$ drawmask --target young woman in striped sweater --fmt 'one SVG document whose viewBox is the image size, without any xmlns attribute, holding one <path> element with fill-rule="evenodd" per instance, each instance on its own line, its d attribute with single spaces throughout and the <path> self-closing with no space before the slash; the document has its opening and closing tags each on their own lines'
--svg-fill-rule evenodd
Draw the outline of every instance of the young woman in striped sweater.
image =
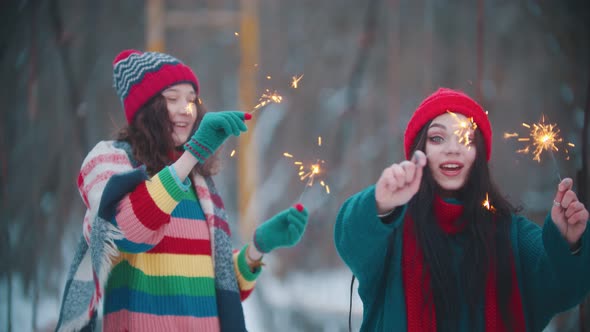
<svg viewBox="0 0 590 332">
<path fill-rule="evenodd" d="M 79 190 L 87 208 L 81 240 L 67 281 L 57 330 L 94 330 L 99 302 L 103 304 L 103 327 L 105 331 L 246 331 L 241 303 L 251 292 L 262 265 L 262 255 L 276 248 L 294 246 L 303 235 L 307 222 L 307 210 L 299 204 L 276 215 L 256 228 L 252 242 L 233 253 L 224 206 L 211 178 L 220 168 L 216 152 L 227 138 L 247 130 L 245 123 L 251 115 L 241 112 L 225 112 L 207 113 L 199 98 L 199 83 L 192 70 L 174 57 L 161 53 L 128 50 L 120 53 L 113 62 L 115 87 L 124 107 L 128 126 L 121 131 L 117 140 L 99 142 L 84 160 L 78 179 Z"/>
<path fill-rule="evenodd" d="M 440 88 L 420 104 L 407 125 L 404 142 L 406 160 L 386 167 L 376 184 L 348 199 L 341 208 L 335 227 L 335 242 L 339 253 L 359 281 L 359 294 L 365 306 L 361 331 L 400 331 L 423 332 L 448 331 L 542 331 L 553 315 L 581 302 L 590 289 L 590 237 L 587 226 L 589 213 L 572 190 L 573 179 L 566 178 L 556 186 L 556 192 L 543 228 L 515 214 L 515 210 L 496 188 L 491 179 L 488 163 L 491 155 L 492 131 L 486 112 L 473 100 L 462 92 Z M 470 123 L 470 118 L 477 126 L 462 127 L 461 136 L 457 133 L 459 122 Z M 485 199 L 490 203 L 481 206 Z"/>
</svg>

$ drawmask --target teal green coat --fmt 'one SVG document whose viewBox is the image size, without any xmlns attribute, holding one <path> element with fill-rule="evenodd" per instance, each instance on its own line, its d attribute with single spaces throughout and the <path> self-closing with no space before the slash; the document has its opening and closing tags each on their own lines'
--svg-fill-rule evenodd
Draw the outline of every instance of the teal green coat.
<svg viewBox="0 0 590 332">
<path fill-rule="evenodd" d="M 349 198 L 343 205 L 338 214 L 335 227 L 335 243 L 338 253 L 359 281 L 358 292 L 363 303 L 363 319 L 361 331 L 407 331 L 405 302 L 401 271 L 402 249 L 402 225 L 405 213 L 405 209 L 395 221 L 385 225 L 377 216 L 375 197 L 375 187 L 371 186 Z M 582 237 L 582 250 L 576 255 L 571 255 L 569 247 L 548 215 L 543 228 L 521 216 L 514 216 L 510 234 L 521 296 L 523 301 L 525 319 L 527 331 L 542 331 L 554 315 L 573 307 L 582 301 L 590 289 L 590 246 L 588 232 L 588 227 Z M 393 249 L 390 263 L 383 267 L 389 235 L 393 235 Z M 379 289 L 380 278 L 385 269 L 389 269 L 389 277 L 385 289 Z M 373 304 L 381 292 L 385 292 L 383 305 Z"/>
</svg>

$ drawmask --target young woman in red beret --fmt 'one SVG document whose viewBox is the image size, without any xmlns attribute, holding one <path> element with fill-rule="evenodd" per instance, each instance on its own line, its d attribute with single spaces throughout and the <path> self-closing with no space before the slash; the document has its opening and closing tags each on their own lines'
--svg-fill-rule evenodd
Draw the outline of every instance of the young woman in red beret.
<svg viewBox="0 0 590 332">
<path fill-rule="evenodd" d="M 117 55 L 113 63 L 115 88 L 123 104 L 128 126 L 121 131 L 117 140 L 99 142 L 84 160 L 78 179 L 78 186 L 87 210 L 83 225 L 83 231 L 65 288 L 57 331 L 94 330 L 99 306 L 102 305 L 104 331 L 246 331 L 241 302 L 249 295 L 260 272 L 262 255 L 276 248 L 293 246 L 301 239 L 307 225 L 307 211 L 300 204 L 279 213 L 257 227 L 251 243 L 233 253 L 224 205 L 211 178 L 219 170 L 216 152 L 226 139 L 247 130 L 245 122 L 251 116 L 242 112 L 223 112 L 207 113 L 199 99 L 199 82 L 191 69 L 176 58 L 163 53 L 128 50 Z"/>
<path fill-rule="evenodd" d="M 365 306 L 361 331 L 403 331 L 420 332 L 449 331 L 541 331 L 555 314 L 568 309 L 581 302 L 590 289 L 590 239 L 587 233 L 588 211 L 572 190 L 573 179 L 566 178 L 558 184 L 553 202 L 548 202 L 549 213 L 542 228 L 521 216 L 516 215 L 513 207 L 501 194 L 491 179 L 488 163 L 491 153 L 492 131 L 487 115 L 477 103 L 464 93 L 448 89 L 439 89 L 421 103 L 408 123 L 404 141 L 406 160 L 386 167 L 376 184 L 354 195 L 345 202 L 338 215 L 335 228 L 335 242 L 339 254 L 359 281 L 359 294 Z M 466 142 L 456 134 L 458 120 L 466 122 L 471 117 L 478 128 L 470 131 Z M 487 209 L 481 205 L 486 198 L 494 207 Z"/>
</svg>

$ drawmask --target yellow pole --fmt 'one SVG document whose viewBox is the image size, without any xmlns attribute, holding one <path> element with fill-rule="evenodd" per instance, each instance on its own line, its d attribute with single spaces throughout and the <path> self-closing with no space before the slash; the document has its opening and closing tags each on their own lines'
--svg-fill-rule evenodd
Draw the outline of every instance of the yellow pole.
<svg viewBox="0 0 590 332">
<path fill-rule="evenodd" d="M 147 51 L 160 52 L 164 52 L 165 46 L 165 11 L 164 0 L 147 0 L 146 9 L 146 41 Z"/>
<path fill-rule="evenodd" d="M 254 229 L 259 221 L 256 206 L 256 193 L 258 182 L 258 169 L 257 165 L 258 155 L 257 148 L 253 139 L 253 133 L 256 122 L 256 115 L 247 124 L 249 128 L 248 132 L 239 137 L 238 158 L 238 188 L 239 230 L 242 240 L 247 241 L 251 239 Z M 254 65 L 258 63 L 259 55 L 259 46 L 258 7 L 258 0 L 241 0 L 240 41 L 241 59 L 239 71 L 239 97 L 240 109 L 249 111 L 257 102 L 256 86 L 256 69 Z"/>
</svg>

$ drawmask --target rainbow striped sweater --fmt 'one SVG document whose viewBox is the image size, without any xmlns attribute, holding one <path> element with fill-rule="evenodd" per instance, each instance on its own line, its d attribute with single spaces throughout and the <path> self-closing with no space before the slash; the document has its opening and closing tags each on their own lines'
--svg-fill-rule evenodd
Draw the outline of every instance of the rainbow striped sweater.
<svg viewBox="0 0 590 332">
<path fill-rule="evenodd" d="M 212 200 L 220 200 L 219 196 L 213 197 L 202 177 L 193 175 L 193 183 L 188 179 L 181 183 L 171 167 L 166 167 L 149 179 L 142 182 L 118 201 L 114 217 L 110 221 L 124 236 L 114 241 L 120 254 L 112 261 L 112 268 L 104 288 L 103 321 L 104 331 L 220 331 L 219 308 L 216 291 L 215 242 L 217 238 L 213 228 L 225 228 L 229 235 L 228 226 L 203 209 L 214 210 Z M 105 193 L 94 193 L 93 186 L 119 173 L 120 168 L 132 167 L 125 151 L 114 146 L 115 142 L 102 142 L 94 149 L 103 150 L 93 159 L 85 160 L 79 179 L 80 192 L 87 205 L 91 205 L 89 195 L 101 196 Z M 233 253 L 233 269 L 242 301 L 249 296 L 253 288 L 260 269 L 253 273 L 245 261 L 245 247 Z M 89 218 L 85 218 L 85 231 L 90 234 Z"/>
</svg>

